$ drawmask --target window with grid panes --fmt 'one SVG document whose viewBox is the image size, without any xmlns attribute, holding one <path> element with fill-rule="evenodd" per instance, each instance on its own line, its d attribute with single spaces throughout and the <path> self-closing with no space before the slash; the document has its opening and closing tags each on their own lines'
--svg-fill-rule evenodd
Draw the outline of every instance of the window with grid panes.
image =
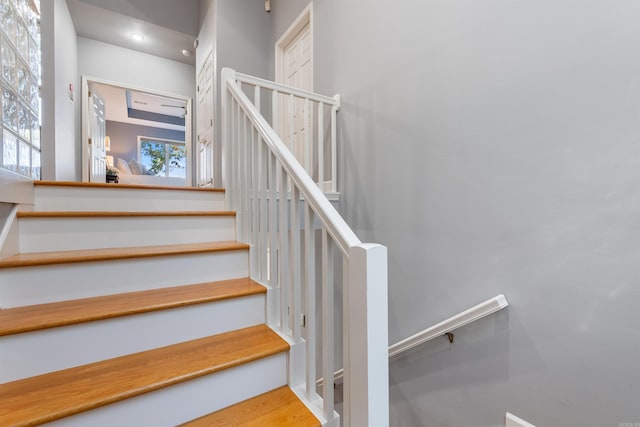
<svg viewBox="0 0 640 427">
<path fill-rule="evenodd" d="M 0 0 L 0 90 L 1 94 L 0 115 L 1 126 L 0 135 L 0 167 L 34 179 L 40 179 L 41 172 L 40 125 L 40 111 L 41 107 L 40 94 L 41 60 L 40 33 L 40 0 Z"/>
</svg>

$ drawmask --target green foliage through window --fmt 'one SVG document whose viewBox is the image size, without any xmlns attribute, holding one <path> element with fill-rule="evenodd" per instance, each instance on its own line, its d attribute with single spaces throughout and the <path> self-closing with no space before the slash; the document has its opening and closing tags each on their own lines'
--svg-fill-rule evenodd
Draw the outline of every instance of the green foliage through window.
<svg viewBox="0 0 640 427">
<path fill-rule="evenodd" d="M 186 161 L 186 150 L 184 144 L 146 139 L 140 139 L 140 162 L 151 174 L 161 176 L 185 177 Z"/>
</svg>

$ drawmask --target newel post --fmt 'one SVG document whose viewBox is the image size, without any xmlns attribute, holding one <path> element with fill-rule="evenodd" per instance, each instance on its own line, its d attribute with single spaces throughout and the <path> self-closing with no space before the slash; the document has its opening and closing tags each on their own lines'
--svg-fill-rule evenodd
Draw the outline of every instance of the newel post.
<svg viewBox="0 0 640 427">
<path fill-rule="evenodd" d="M 387 247 L 376 244 L 363 244 L 349 248 L 348 289 L 343 289 L 344 301 L 344 421 L 344 425 L 351 427 L 389 427 L 389 421 L 388 297 Z"/>
</svg>

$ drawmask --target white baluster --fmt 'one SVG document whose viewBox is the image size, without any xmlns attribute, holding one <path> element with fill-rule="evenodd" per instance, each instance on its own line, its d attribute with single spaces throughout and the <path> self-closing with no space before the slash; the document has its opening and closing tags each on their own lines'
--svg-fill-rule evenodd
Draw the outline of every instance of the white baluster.
<svg viewBox="0 0 640 427">
<path fill-rule="evenodd" d="M 292 325 L 293 339 L 295 343 L 301 342 L 301 277 L 300 270 L 301 264 L 300 241 L 300 228 L 299 224 L 300 220 L 300 194 L 298 188 L 292 184 L 292 192 L 290 204 L 290 237 L 291 243 L 290 247 L 291 253 L 290 277 L 291 289 L 290 302 L 292 309 Z"/>
<path fill-rule="evenodd" d="M 332 174 L 331 178 L 332 182 L 331 189 L 332 192 L 337 192 L 337 113 L 339 108 L 340 98 L 339 96 L 336 96 L 338 104 L 337 106 L 333 106 L 331 110 L 331 146 L 332 168 Z"/>
<path fill-rule="evenodd" d="M 323 225 L 322 232 L 322 338 L 323 388 L 322 392 L 323 404 L 323 416 L 327 419 L 333 419 L 334 403 L 334 381 L 333 377 L 334 367 L 334 293 L 333 276 L 334 272 L 333 267 L 333 252 L 328 233 Z"/>
<path fill-rule="evenodd" d="M 309 99 L 305 97 L 303 106 L 304 122 L 304 148 L 303 148 L 305 168 L 309 175 L 313 176 L 313 172 L 312 157 L 313 149 L 311 141 L 312 132 L 310 128 L 310 117 L 312 113 Z"/>
<path fill-rule="evenodd" d="M 306 391 L 307 397 L 310 401 L 314 400 L 317 395 L 316 390 L 316 322 L 315 318 L 316 312 L 316 307 L 315 247 L 315 239 L 314 216 L 313 212 L 309 205 L 305 202 L 304 211 L 304 222 L 305 264 L 304 280 L 305 288 L 305 311 L 306 323 L 305 327 L 306 335 Z"/>
<path fill-rule="evenodd" d="M 290 94 L 288 98 L 288 122 L 289 128 L 287 129 L 288 133 L 288 147 L 290 151 L 294 153 L 297 157 L 295 146 L 294 119 L 295 115 L 295 99 L 293 94 Z"/>
<path fill-rule="evenodd" d="M 320 102 L 318 106 L 318 182 L 320 189 L 324 191 L 324 130 L 324 103 Z"/>
<path fill-rule="evenodd" d="M 272 121 L 271 125 L 275 132 L 279 135 L 281 135 L 280 110 L 279 95 L 278 91 L 274 90 L 272 92 Z"/>
<path fill-rule="evenodd" d="M 289 326 L 288 286 L 288 249 L 287 245 L 288 239 L 287 208 L 286 210 L 287 198 L 287 194 L 285 190 L 287 185 L 287 178 L 282 167 L 279 163 L 277 170 L 278 175 L 279 201 L 279 231 L 278 235 L 279 239 L 278 248 L 279 246 L 279 254 L 278 258 L 279 262 L 279 273 L 281 312 L 281 332 L 286 333 Z"/>
<path fill-rule="evenodd" d="M 261 87 L 257 85 L 254 88 L 254 105 L 259 113 L 261 110 L 261 101 L 260 97 L 261 93 Z"/>
<path fill-rule="evenodd" d="M 267 249 L 268 245 L 268 231 L 267 227 L 268 221 L 268 212 L 267 208 L 268 198 L 268 192 L 267 188 L 268 184 L 268 168 L 267 164 L 268 160 L 265 152 L 266 150 L 264 142 L 260 137 L 259 142 L 259 158 L 260 194 L 260 234 L 259 245 L 261 280 L 262 283 L 268 283 Z"/>
</svg>

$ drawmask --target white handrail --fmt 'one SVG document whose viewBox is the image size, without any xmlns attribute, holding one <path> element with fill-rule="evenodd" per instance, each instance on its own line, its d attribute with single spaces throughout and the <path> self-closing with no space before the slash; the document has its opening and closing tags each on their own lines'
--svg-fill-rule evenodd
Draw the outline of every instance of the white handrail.
<svg viewBox="0 0 640 427">
<path fill-rule="evenodd" d="M 340 108 L 341 101 L 338 95 L 331 97 L 317 94 L 291 86 L 236 72 L 232 75 L 234 83 L 250 97 L 253 91 L 253 105 L 259 114 L 263 103 L 271 103 L 271 115 L 269 124 L 280 137 L 287 148 L 292 151 L 307 173 L 314 177 L 317 185 L 333 197 L 337 197 L 337 113 Z M 261 99 L 263 91 L 267 95 L 266 99 Z M 325 123 L 329 125 L 330 130 L 325 128 Z"/>
<path fill-rule="evenodd" d="M 486 316 L 496 312 L 508 306 L 508 302 L 503 294 L 500 294 L 449 318 L 433 326 L 423 330 L 389 347 L 389 357 L 391 358 L 408 350 L 435 338 L 442 336 L 454 330 Z"/>
<path fill-rule="evenodd" d="M 241 73 L 236 73 L 236 79 L 239 81 L 250 85 L 262 87 L 274 90 L 284 94 L 292 94 L 302 98 L 306 98 L 313 101 L 320 102 L 325 104 L 339 107 L 340 103 L 338 99 L 318 94 L 286 85 Z"/>
<path fill-rule="evenodd" d="M 417 333 L 390 346 L 389 347 L 389 358 L 392 358 L 400 354 L 435 338 L 444 336 L 446 334 L 463 326 L 487 316 L 500 310 L 508 306 L 508 302 L 502 293 L 481 303 Z M 344 371 L 341 369 L 334 373 L 334 380 L 338 381 L 343 377 Z M 316 381 L 318 386 L 323 386 L 323 379 L 321 378 Z"/>
<path fill-rule="evenodd" d="M 252 104 L 250 100 L 238 86 L 232 84 L 228 80 L 226 87 L 236 98 L 240 100 L 239 105 L 254 125 L 275 156 L 290 176 L 294 183 L 300 190 L 305 199 L 312 207 L 315 212 L 326 226 L 329 233 L 339 246 L 343 254 L 348 254 L 348 248 L 362 243 L 339 214 L 323 193 L 315 184 L 311 178 L 301 166 L 295 157 L 286 147 L 282 140 L 264 118 L 253 108 L 249 108 Z"/>
</svg>

